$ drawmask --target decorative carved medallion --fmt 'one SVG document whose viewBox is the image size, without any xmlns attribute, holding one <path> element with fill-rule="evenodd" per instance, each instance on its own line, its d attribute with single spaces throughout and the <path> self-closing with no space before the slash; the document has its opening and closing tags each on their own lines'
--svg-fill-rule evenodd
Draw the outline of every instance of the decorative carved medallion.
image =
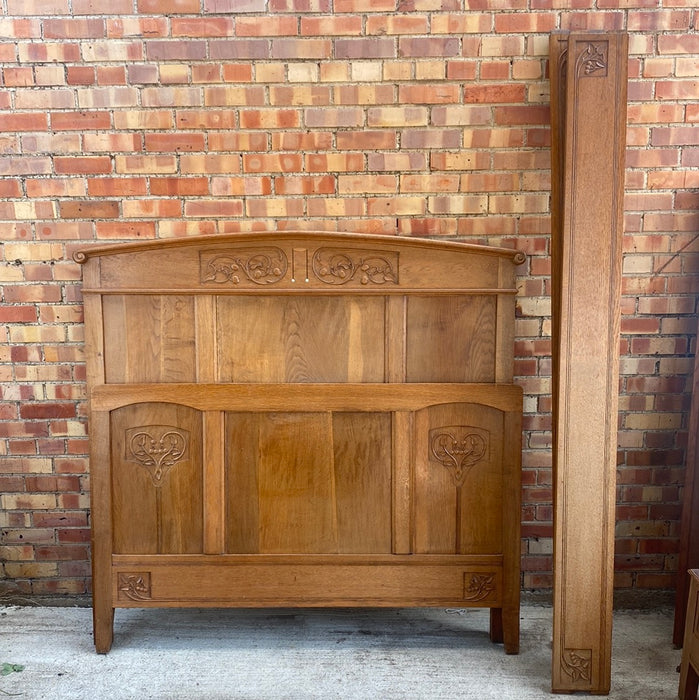
<svg viewBox="0 0 699 700">
<path fill-rule="evenodd" d="M 125 434 L 126 456 L 127 461 L 139 463 L 148 471 L 155 486 L 160 486 L 164 477 L 174 465 L 188 457 L 189 441 L 189 432 L 173 426 L 152 425 L 127 429 Z"/>
<path fill-rule="evenodd" d="M 585 682 L 589 683 L 591 680 L 591 671 L 592 649 L 565 649 L 561 659 L 561 669 L 575 682 Z"/>
<path fill-rule="evenodd" d="M 495 573 L 472 573 L 474 574 L 464 573 L 464 592 L 463 599 L 469 601 L 474 602 L 483 600 L 489 597 L 496 590 L 495 579 Z"/>
<path fill-rule="evenodd" d="M 486 456 L 488 450 L 489 436 L 488 431 L 468 426 L 446 426 L 430 430 L 429 441 L 430 460 L 438 462 L 450 471 L 456 486 L 460 487 L 463 483 L 469 470 Z"/>
<path fill-rule="evenodd" d="M 150 573 L 118 573 L 118 586 L 119 598 L 123 600 L 126 598 L 136 601 L 147 601 L 151 600 L 151 582 Z"/>
<path fill-rule="evenodd" d="M 608 42 L 591 43 L 591 41 L 578 57 L 576 64 L 576 75 L 581 76 L 598 76 L 602 77 L 607 75 L 607 66 Z"/>
<path fill-rule="evenodd" d="M 201 253 L 200 258 L 200 275 L 202 283 L 229 284 L 238 285 L 247 281 L 261 286 L 277 283 L 285 276 L 288 266 L 288 258 L 284 251 L 276 247 L 255 249 L 242 249 L 214 255 Z"/>
<path fill-rule="evenodd" d="M 338 248 L 319 248 L 314 254 L 312 260 L 312 268 L 315 275 L 321 282 L 331 285 L 344 285 L 357 278 L 362 285 L 398 284 L 398 253 L 387 252 L 352 250 L 345 250 Z"/>
</svg>

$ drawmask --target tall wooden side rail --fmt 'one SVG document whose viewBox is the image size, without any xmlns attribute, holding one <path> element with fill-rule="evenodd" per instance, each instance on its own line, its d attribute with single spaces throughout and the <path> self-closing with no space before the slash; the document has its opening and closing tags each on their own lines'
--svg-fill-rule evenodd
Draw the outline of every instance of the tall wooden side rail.
<svg viewBox="0 0 699 700">
<path fill-rule="evenodd" d="M 627 70 L 627 35 L 620 33 L 561 33 L 552 35 L 550 47 L 550 73 L 552 93 L 552 286 L 554 325 L 554 628 L 552 663 L 552 688 L 554 692 L 583 691 L 606 694 L 610 690 L 616 456 L 617 451 L 619 335 Z"/>
</svg>

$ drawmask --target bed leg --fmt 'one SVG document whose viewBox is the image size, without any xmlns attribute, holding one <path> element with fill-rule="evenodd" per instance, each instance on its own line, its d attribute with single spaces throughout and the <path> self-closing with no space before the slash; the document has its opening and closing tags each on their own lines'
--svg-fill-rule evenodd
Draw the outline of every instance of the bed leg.
<svg viewBox="0 0 699 700">
<path fill-rule="evenodd" d="M 93 626 L 94 642 L 97 653 L 101 654 L 105 654 L 109 652 L 112 646 L 113 636 L 114 608 L 110 607 L 93 604 Z"/>
<path fill-rule="evenodd" d="M 502 608 L 490 608 L 490 640 L 494 643 L 503 643 L 503 612 Z"/>
<path fill-rule="evenodd" d="M 508 654 L 519 654 L 520 621 L 520 612 L 518 606 L 503 608 L 502 613 L 505 652 Z"/>
</svg>

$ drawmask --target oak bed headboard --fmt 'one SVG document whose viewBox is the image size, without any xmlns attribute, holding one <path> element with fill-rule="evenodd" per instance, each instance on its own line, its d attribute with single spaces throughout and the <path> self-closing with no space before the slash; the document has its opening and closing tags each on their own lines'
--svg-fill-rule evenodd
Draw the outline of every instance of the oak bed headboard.
<svg viewBox="0 0 699 700">
<path fill-rule="evenodd" d="M 516 265 L 525 259 L 518 251 L 460 243 L 358 234 L 271 232 L 150 241 L 86 249 L 74 255 L 83 268 L 90 417 L 95 643 L 101 653 L 111 648 L 114 608 L 139 606 L 406 605 L 478 606 L 491 608 L 491 636 L 513 654 L 518 650 L 521 390 L 512 383 Z"/>
</svg>

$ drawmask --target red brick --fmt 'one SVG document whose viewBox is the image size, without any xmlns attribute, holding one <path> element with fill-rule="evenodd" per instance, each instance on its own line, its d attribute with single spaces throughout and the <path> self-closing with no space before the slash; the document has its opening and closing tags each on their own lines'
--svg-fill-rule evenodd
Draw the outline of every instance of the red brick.
<svg viewBox="0 0 699 700">
<path fill-rule="evenodd" d="M 332 54 L 332 42 L 325 39 L 313 39 L 299 38 L 297 39 L 273 39 L 272 44 L 271 57 L 275 59 L 290 59 L 294 60 L 309 59 L 329 59 Z"/>
<path fill-rule="evenodd" d="M 199 133 L 164 134 L 154 133 L 147 133 L 145 136 L 145 150 L 149 152 L 164 152 L 205 151 L 205 138 L 203 134 Z"/>
<path fill-rule="evenodd" d="M 231 18 L 225 17 L 206 17 L 176 18 L 171 18 L 171 35 L 174 37 L 225 37 L 233 35 L 236 25 L 235 21 Z"/>
<path fill-rule="evenodd" d="M 117 218 L 119 215 L 119 206 L 117 201 L 65 201 L 59 203 L 59 210 L 62 218 L 73 218 L 94 219 Z"/>
<path fill-rule="evenodd" d="M 200 0 L 138 0 L 138 12 L 144 14 L 162 14 L 166 15 L 177 14 L 197 14 L 200 10 Z"/>
<path fill-rule="evenodd" d="M 28 112 L 15 112 L 11 114 L 4 114 L 0 113 L 0 132 L 46 131 L 48 128 L 48 121 L 46 113 Z"/>
<path fill-rule="evenodd" d="M 155 238 L 155 223 L 147 221 L 139 222 L 103 222 L 99 221 L 95 223 L 97 239 L 150 239 Z"/>
<path fill-rule="evenodd" d="M 200 177 L 181 178 L 173 177 L 171 178 L 150 178 L 150 193 L 157 196 L 169 195 L 167 196 L 199 196 L 209 194 L 208 178 Z"/>
<path fill-rule="evenodd" d="M 359 16 L 349 16 L 301 17 L 300 30 L 301 35 L 308 36 L 344 36 L 342 35 L 356 36 L 360 35 L 362 31 L 362 18 Z"/>
<path fill-rule="evenodd" d="M 106 174 L 111 172 L 111 158 L 104 156 L 85 156 L 81 157 L 58 157 L 54 158 L 54 166 L 57 173 L 62 174 Z"/>
<path fill-rule="evenodd" d="M 121 178 L 90 178 L 88 181 L 88 193 L 94 197 L 135 196 L 146 194 L 147 190 L 146 178 L 133 178 L 123 177 Z"/>
<path fill-rule="evenodd" d="M 679 54 L 694 55 L 699 54 L 699 35 L 695 34 L 676 35 L 670 34 L 660 34 L 657 39 L 658 43 L 658 52 L 661 54 Z"/>
<path fill-rule="evenodd" d="M 279 15 L 275 16 L 237 17 L 235 23 L 235 36 L 254 37 L 283 36 L 294 35 L 298 35 L 298 21 L 296 17 L 290 16 Z"/>
<path fill-rule="evenodd" d="M 438 37 L 432 36 L 424 38 L 403 37 L 399 39 L 398 50 L 398 54 L 399 58 L 410 57 L 424 58 L 431 57 L 451 57 L 458 56 L 460 52 L 460 43 L 458 37 Z"/>
<path fill-rule="evenodd" d="M 44 37 L 50 39 L 80 39 L 99 38 L 105 36 L 105 24 L 103 19 L 96 18 L 84 19 L 47 19 L 43 20 L 43 27 Z"/>
<path fill-rule="evenodd" d="M 437 85 L 401 85 L 399 88 L 399 102 L 407 104 L 440 104 L 451 103 L 456 104 L 461 101 L 459 88 L 458 85 L 449 84 Z"/>
<path fill-rule="evenodd" d="M 287 177 L 275 177 L 274 182 L 275 192 L 280 195 L 301 195 L 324 194 L 335 194 L 335 177 L 328 175 L 326 176 L 309 176 Z"/>
<path fill-rule="evenodd" d="M 254 155 L 246 154 L 243 157 L 243 171 L 252 173 L 271 172 L 301 172 L 303 160 L 301 154 L 276 155 L 278 154 L 258 154 Z"/>
<path fill-rule="evenodd" d="M 185 202 L 185 216 L 190 217 L 202 217 L 241 216 L 243 213 L 243 204 L 242 200 L 232 199 L 222 199 L 220 200 L 189 200 Z"/>
</svg>

